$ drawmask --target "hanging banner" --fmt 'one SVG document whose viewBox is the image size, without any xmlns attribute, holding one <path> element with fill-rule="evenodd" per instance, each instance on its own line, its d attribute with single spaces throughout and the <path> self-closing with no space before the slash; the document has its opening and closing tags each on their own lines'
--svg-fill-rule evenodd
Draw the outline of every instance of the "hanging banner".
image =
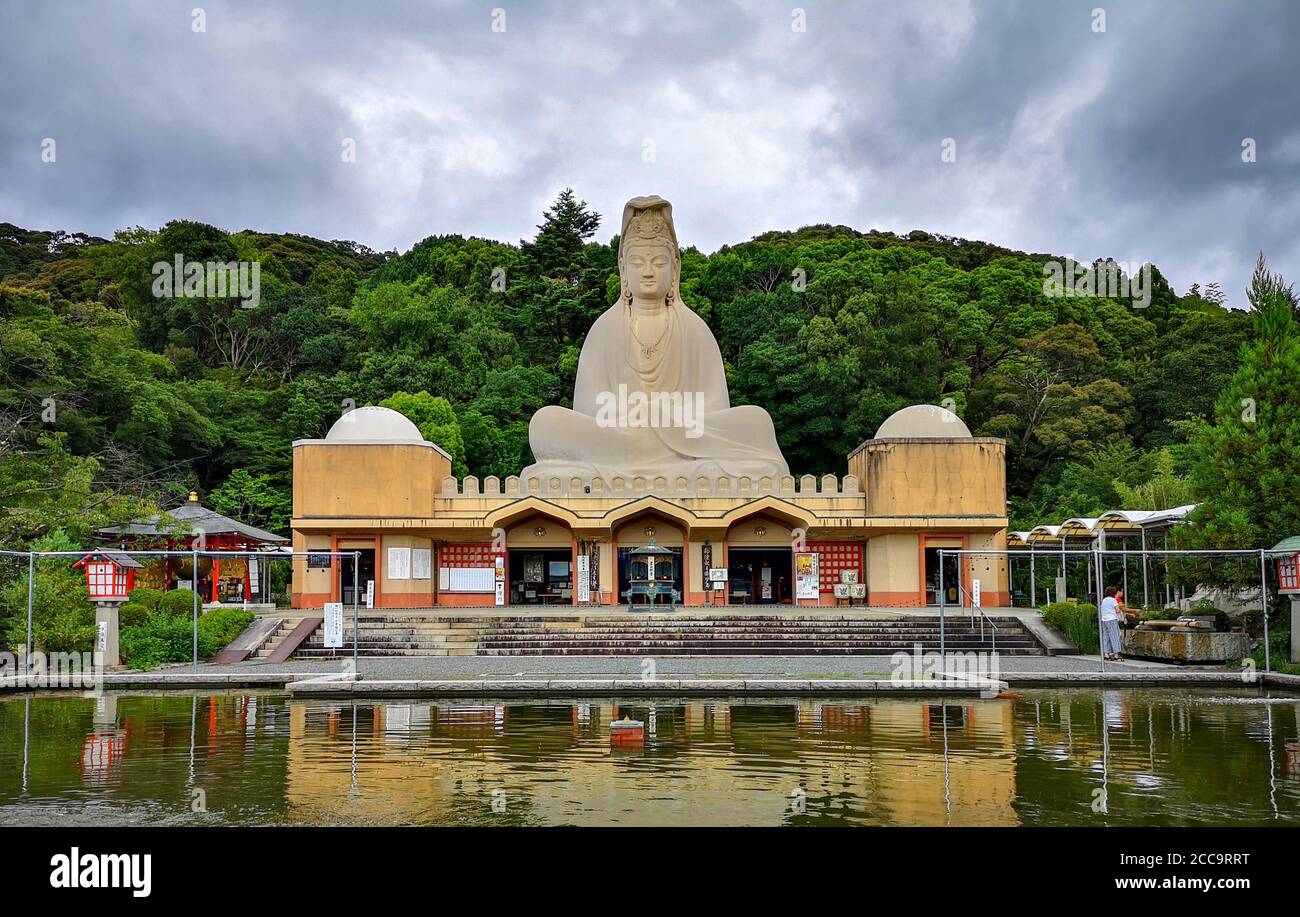
<svg viewBox="0 0 1300 917">
<path fill-rule="evenodd" d="M 497 555 L 494 560 L 494 571 L 495 605 L 502 606 L 505 604 L 505 567 L 504 563 L 505 559 L 503 555 Z"/>
<path fill-rule="evenodd" d="M 340 648 L 343 644 L 343 602 L 330 602 L 324 604 L 324 648 Z"/>
<path fill-rule="evenodd" d="M 590 602 L 590 580 L 589 576 L 590 558 L 585 552 L 577 555 L 577 601 L 581 604 Z"/>
<path fill-rule="evenodd" d="M 819 584 L 818 555 L 814 552 L 800 552 L 795 555 L 796 589 L 796 599 L 802 600 L 807 599 L 815 600 L 819 598 Z"/>
</svg>

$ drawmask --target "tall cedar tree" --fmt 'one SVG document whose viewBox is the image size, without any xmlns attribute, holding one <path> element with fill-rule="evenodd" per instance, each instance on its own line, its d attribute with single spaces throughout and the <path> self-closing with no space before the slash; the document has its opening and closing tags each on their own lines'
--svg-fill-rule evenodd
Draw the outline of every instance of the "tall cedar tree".
<svg viewBox="0 0 1300 917">
<path fill-rule="evenodd" d="M 1270 547 L 1285 536 L 1300 534 L 1300 338 L 1295 324 L 1296 296 L 1280 275 L 1269 272 L 1260 254 L 1248 294 L 1253 312 L 1255 339 L 1243 347 L 1240 367 L 1216 403 L 1214 423 L 1203 426 L 1193 440 L 1193 485 L 1202 502 L 1189 533 L 1193 542 L 1207 548 Z M 1215 578 L 1228 582 L 1233 576 L 1222 571 Z M 1232 564 L 1216 564 L 1220 570 L 1228 572 Z"/>
</svg>

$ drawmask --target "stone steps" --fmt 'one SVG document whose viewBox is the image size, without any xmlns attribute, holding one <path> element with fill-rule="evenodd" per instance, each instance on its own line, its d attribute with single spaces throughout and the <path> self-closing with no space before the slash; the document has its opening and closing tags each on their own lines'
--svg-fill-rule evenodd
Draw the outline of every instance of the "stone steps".
<svg viewBox="0 0 1300 917">
<path fill-rule="evenodd" d="M 742 615 L 695 616 L 626 614 L 476 617 L 427 614 L 367 614 L 359 621 L 359 653 L 368 656 L 427 656 L 732 655 L 890 655 L 894 652 L 936 651 L 940 642 L 938 616 L 904 616 L 885 618 L 833 615 Z M 953 652 L 991 651 L 994 647 L 993 629 L 958 613 L 945 620 L 945 646 Z M 1042 654 L 1040 643 L 1016 620 L 1004 618 L 997 621 L 996 650 L 1007 655 Z M 318 658 L 352 653 L 351 620 L 345 622 L 343 647 L 330 651 L 322 645 L 323 632 L 318 629 L 297 649 L 298 658 Z"/>
<path fill-rule="evenodd" d="M 297 624 L 297 619 L 285 619 L 263 644 L 249 657 L 254 660 L 264 659 L 271 655 L 274 651 Z"/>
<path fill-rule="evenodd" d="M 776 647 L 695 646 L 687 649 L 634 647 L 618 644 L 605 649 L 549 647 L 543 652 L 532 650 L 508 651 L 441 650 L 422 647 L 418 648 L 359 648 L 359 655 L 371 658 L 404 657 L 479 657 L 516 658 L 550 656 L 582 657 L 619 656 L 645 657 L 650 656 L 889 656 L 899 652 L 912 654 L 912 647 L 889 648 L 854 646 L 820 646 L 797 649 Z M 294 658 L 343 658 L 351 655 L 351 647 L 347 646 L 334 651 L 319 649 L 314 650 L 299 648 Z M 997 652 L 1004 656 L 1029 656 L 1042 655 L 1039 649 L 1004 648 L 999 644 Z M 947 652 L 989 652 L 989 646 L 976 648 L 947 647 Z M 938 652 L 936 646 L 923 648 L 923 652 Z"/>
</svg>

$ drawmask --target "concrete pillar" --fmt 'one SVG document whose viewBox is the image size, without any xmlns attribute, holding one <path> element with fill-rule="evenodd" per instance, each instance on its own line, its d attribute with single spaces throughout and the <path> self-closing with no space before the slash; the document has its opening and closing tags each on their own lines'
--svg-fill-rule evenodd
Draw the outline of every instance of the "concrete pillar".
<svg viewBox="0 0 1300 917">
<path fill-rule="evenodd" d="M 120 668 L 119 619 L 120 602 L 112 601 L 96 601 L 96 633 L 95 652 L 101 655 L 104 668 Z"/>
<path fill-rule="evenodd" d="M 1291 595 L 1291 629 L 1290 658 L 1293 663 L 1300 662 L 1300 595 Z"/>
</svg>

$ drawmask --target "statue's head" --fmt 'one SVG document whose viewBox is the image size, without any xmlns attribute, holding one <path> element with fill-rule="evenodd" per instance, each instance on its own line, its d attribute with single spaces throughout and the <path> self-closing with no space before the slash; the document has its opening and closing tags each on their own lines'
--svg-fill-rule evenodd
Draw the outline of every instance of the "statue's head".
<svg viewBox="0 0 1300 917">
<path fill-rule="evenodd" d="M 680 274 L 680 255 L 672 219 L 671 204 L 658 196 L 635 197 L 625 205 L 619 246 L 618 261 L 623 299 L 657 300 L 671 303 L 677 300 Z"/>
</svg>

